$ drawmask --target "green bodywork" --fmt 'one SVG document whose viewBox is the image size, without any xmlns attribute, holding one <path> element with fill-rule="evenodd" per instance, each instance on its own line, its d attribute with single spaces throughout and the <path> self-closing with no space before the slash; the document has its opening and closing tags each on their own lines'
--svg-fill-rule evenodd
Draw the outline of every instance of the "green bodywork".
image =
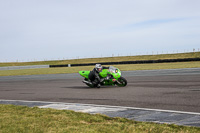
<svg viewBox="0 0 200 133">
<path fill-rule="evenodd" d="M 119 80 L 117 79 L 121 77 L 121 71 L 117 68 L 110 66 L 110 68 L 108 69 L 103 69 L 102 72 L 99 73 L 100 78 L 104 78 L 108 76 L 109 73 L 111 75 L 115 78 L 113 79 Z M 79 71 L 79 74 L 85 78 L 88 79 L 90 78 L 88 77 L 90 73 L 90 71 Z M 113 83 L 112 79 L 108 80 L 106 80 L 104 81 L 104 85 L 114 85 L 114 81 Z"/>
<path fill-rule="evenodd" d="M 89 79 L 89 76 L 88 78 L 90 71 L 79 71 L 79 74 L 87 79 Z"/>
</svg>

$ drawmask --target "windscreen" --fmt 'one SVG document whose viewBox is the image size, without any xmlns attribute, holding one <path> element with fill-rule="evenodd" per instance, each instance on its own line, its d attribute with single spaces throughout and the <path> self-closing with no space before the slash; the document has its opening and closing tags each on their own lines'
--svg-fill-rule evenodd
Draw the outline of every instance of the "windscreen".
<svg viewBox="0 0 200 133">
<path fill-rule="evenodd" d="M 109 67 L 109 72 L 112 73 L 117 73 L 118 71 L 116 70 L 118 69 L 112 66 Z"/>
</svg>

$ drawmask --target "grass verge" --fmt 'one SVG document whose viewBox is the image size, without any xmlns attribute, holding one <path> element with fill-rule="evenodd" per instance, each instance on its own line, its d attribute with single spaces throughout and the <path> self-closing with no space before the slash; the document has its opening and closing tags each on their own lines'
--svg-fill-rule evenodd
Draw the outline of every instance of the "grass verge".
<svg viewBox="0 0 200 133">
<path fill-rule="evenodd" d="M 0 70 L 0 76 L 7 76 L 24 75 L 32 75 L 49 74 L 59 74 L 74 73 L 78 73 L 78 71 L 83 70 L 91 70 L 95 67 L 93 66 L 85 66 L 81 67 L 73 67 L 55 68 L 50 68 L 32 69 L 14 70 Z M 118 68 L 122 71 L 139 70 L 146 70 L 163 69 L 171 69 L 188 68 L 200 68 L 200 61 L 197 61 L 193 62 L 186 62 L 168 63 L 163 63 L 145 64 L 138 64 L 120 65 L 113 65 Z"/>
<path fill-rule="evenodd" d="M 91 63 L 112 62 L 129 61 L 146 60 L 151 60 L 168 59 L 175 59 L 192 58 L 200 58 L 200 52 L 192 52 L 190 53 L 185 53 L 173 54 L 169 54 L 151 55 L 133 56 L 129 56 L 115 57 L 97 58 L 78 59 L 68 60 L 64 60 L 50 61 L 46 61 L 28 62 L 16 62 L 4 63 L 0 63 L 0 67 L 7 66 L 18 66 L 35 65 L 54 65 L 71 64 L 76 64 Z"/>
<path fill-rule="evenodd" d="M 196 133 L 200 132 L 200 128 L 194 127 L 190 127 L 173 125 L 163 124 L 159 124 L 147 122 L 138 122 L 122 118 L 111 118 L 100 114 L 94 115 L 65 110 L 45 109 L 41 109 L 37 107 L 32 108 L 24 106 L 6 105 L 0 105 L 0 132 L 5 133 L 19 132 L 22 133 L 28 132 L 30 133 L 34 132 L 41 133 L 46 132 L 44 133 L 59 132 L 88 132 L 86 133 L 105 132 L 114 133 L 118 132 L 122 133 L 143 132 L 156 132 L 160 133 L 162 132 L 169 133 L 173 132 L 184 133 L 182 132 Z"/>
</svg>

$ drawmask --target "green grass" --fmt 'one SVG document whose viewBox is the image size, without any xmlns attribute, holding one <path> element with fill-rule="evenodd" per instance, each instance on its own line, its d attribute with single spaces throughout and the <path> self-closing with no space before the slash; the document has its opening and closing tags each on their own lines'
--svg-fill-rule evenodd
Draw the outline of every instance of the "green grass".
<svg viewBox="0 0 200 133">
<path fill-rule="evenodd" d="M 82 59 L 66 60 L 50 61 L 46 61 L 28 62 L 16 62 L 4 63 L 0 63 L 0 67 L 7 66 L 18 66 L 35 65 L 51 65 L 68 64 L 75 64 L 90 63 L 94 63 L 109 62 L 124 61 L 128 61 L 145 60 L 151 60 L 168 59 L 174 59 L 191 58 L 200 58 L 200 52 L 193 52 L 189 53 L 185 53 L 175 54 L 170 54 L 152 55 L 134 56 L 115 57 L 103 58 L 98 58 Z"/>
<path fill-rule="evenodd" d="M 72 67 L 50 68 L 32 69 L 14 70 L 0 70 L 0 76 L 6 76 L 23 75 L 32 75 L 49 74 L 58 74 L 73 73 L 77 73 L 81 70 L 91 70 L 95 67 L 93 66 L 85 66 L 81 67 Z M 200 68 L 200 61 L 197 61 L 193 62 L 186 62 L 168 63 L 164 63 L 146 64 L 139 64 L 121 65 L 113 65 L 118 68 L 122 71 L 137 70 L 146 70 L 163 69 L 171 69 L 188 68 Z"/>
<path fill-rule="evenodd" d="M 200 52 L 194 52 L 192 53 L 172 54 L 155 55 L 135 56 L 118 57 L 102 58 L 83 59 L 69 60 L 52 61 L 34 62 L 27 62 L 19 63 L 21 62 L 9 63 L 0 63 L 0 66 L 16 66 L 35 65 L 49 65 L 49 64 L 53 65 L 60 64 L 71 64 L 84 63 L 107 62 L 122 61 L 126 61 L 147 60 L 154 60 L 165 59 L 194 58 L 200 58 Z M 14 70 L 0 70 L 0 76 L 22 75 L 30 75 L 49 74 L 53 74 L 74 73 L 78 73 L 78 71 L 83 70 L 93 70 L 91 69 L 95 66 L 86 66 L 82 67 L 75 67 L 67 68 L 69 67 L 59 68 L 48 68 L 34 69 Z M 198 61 L 194 61 L 196 62 L 185 62 L 169 63 L 165 63 L 145 64 L 140 64 L 120 65 L 114 65 L 123 71 L 134 70 L 143 70 L 162 69 L 166 69 L 187 68 L 199 68 L 200 66 L 200 62 Z"/>
<path fill-rule="evenodd" d="M 139 122 L 122 118 L 111 118 L 104 115 L 99 115 L 101 114 L 94 115 L 83 113 L 71 111 L 64 110 L 46 109 L 41 109 L 36 107 L 32 108 L 24 106 L 6 105 L 0 105 L 0 133 L 14 133 L 18 132 L 23 133 L 55 133 L 53 132 L 60 133 L 68 132 L 85 133 L 96 133 L 100 132 L 111 133 L 130 133 L 137 132 L 139 133 L 144 132 L 169 133 L 173 132 L 182 133 L 200 133 L 200 128 L 194 127 L 179 126 L 175 125 L 163 124 L 159 124 L 147 122 Z"/>
</svg>

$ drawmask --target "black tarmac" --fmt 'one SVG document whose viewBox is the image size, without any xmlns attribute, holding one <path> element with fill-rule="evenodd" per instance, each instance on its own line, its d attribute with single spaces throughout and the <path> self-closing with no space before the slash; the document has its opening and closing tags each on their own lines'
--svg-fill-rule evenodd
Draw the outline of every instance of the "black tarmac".
<svg viewBox="0 0 200 133">
<path fill-rule="evenodd" d="M 131 71 L 126 71 L 122 72 L 123 77 L 127 78 L 128 83 L 127 87 L 106 86 L 102 86 L 100 89 L 96 88 L 90 88 L 82 83 L 83 78 L 77 74 L 61 74 L 43 75 L 21 76 L 0 76 L 0 99 L 9 100 L 17 100 L 40 101 L 74 103 L 94 104 L 103 105 L 121 106 L 132 107 L 158 109 L 179 111 L 194 112 L 200 113 L 200 68 L 194 68 L 192 69 L 182 69 L 160 70 Z"/>
</svg>

